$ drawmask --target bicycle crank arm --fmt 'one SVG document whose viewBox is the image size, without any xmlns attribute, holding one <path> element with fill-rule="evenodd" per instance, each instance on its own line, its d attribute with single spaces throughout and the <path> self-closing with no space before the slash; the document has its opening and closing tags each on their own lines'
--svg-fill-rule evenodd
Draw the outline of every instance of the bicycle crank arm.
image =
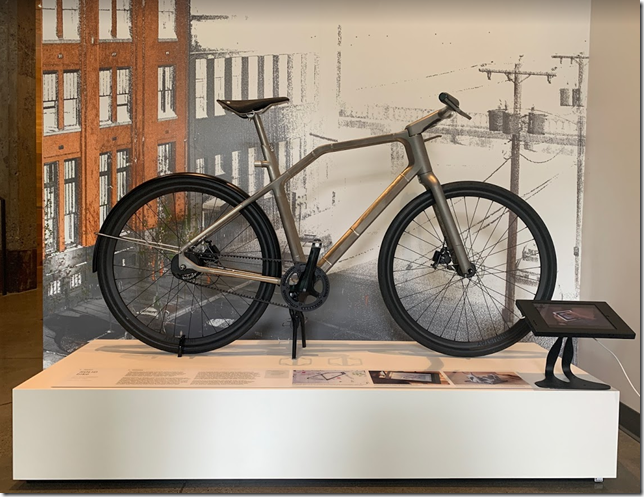
<svg viewBox="0 0 644 497">
<path fill-rule="evenodd" d="M 278 285 L 281 283 L 281 278 L 273 277 L 247 271 L 224 268 L 205 267 L 196 264 L 189 259 L 183 254 L 178 254 L 178 262 L 180 270 L 191 270 L 206 274 L 210 274 L 218 276 L 226 276 L 268 283 Z"/>
</svg>

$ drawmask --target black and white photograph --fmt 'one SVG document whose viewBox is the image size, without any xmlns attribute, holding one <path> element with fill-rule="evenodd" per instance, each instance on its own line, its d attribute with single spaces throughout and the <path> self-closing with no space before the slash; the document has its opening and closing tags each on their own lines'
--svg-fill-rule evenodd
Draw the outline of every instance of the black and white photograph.
<svg viewBox="0 0 644 497">
<path fill-rule="evenodd" d="M 515 372 L 490 372 L 468 371 L 460 372 L 446 372 L 447 378 L 455 385 L 477 386 L 486 387 L 529 387 L 531 386 Z"/>
<path fill-rule="evenodd" d="M 587 83 L 592 57 L 589 50 L 590 1 L 518 3 L 508 10 L 502 2 L 378 2 L 365 11 L 360 2 L 279 2 L 271 3 L 194 0 L 66 2 L 61 18 L 57 0 L 43 1 L 43 138 L 45 254 L 43 281 L 45 367 L 53 364 L 92 339 L 148 338 L 153 345 L 162 328 L 175 342 L 186 335 L 186 351 L 200 337 L 241 333 L 248 339 L 274 339 L 287 337 L 291 321 L 280 289 L 269 300 L 259 283 L 221 276 L 218 283 L 185 273 L 178 284 L 168 253 L 119 240 L 114 258 L 117 268 L 99 283 L 95 269 L 105 268 L 96 235 L 121 199 L 143 182 L 184 172 L 212 175 L 251 195 L 270 183 L 254 124 L 219 102 L 287 97 L 262 113 L 265 131 L 281 172 L 287 171 L 317 148 L 394 133 L 443 106 L 438 96 L 448 92 L 470 119 L 456 113 L 434 127 L 426 148 L 441 185 L 468 180 L 505 188 L 528 203 L 542 219 L 557 251 L 556 266 L 543 229 L 535 228 L 532 214 L 513 217 L 516 207 L 482 191 L 447 190 L 455 222 L 464 234 L 477 275 L 465 286 L 450 280 L 455 270 L 436 221 L 421 212 L 407 217 L 408 227 L 397 241 L 389 273 L 401 301 L 393 304 L 380 294 L 378 267 L 387 228 L 400 210 L 426 189 L 413 180 L 370 225 L 356 230 L 352 225 L 409 164 L 401 143 L 390 143 L 325 155 L 284 184 L 283 208 L 291 211 L 286 228 L 272 191 L 257 201 L 280 245 L 269 258 L 281 261 L 282 271 L 297 275 L 297 253 L 287 235 L 296 231 L 306 257 L 314 240 L 320 240 L 320 258 L 335 256 L 331 248 L 348 240 L 353 245 L 316 279 L 321 297 L 311 298 L 306 329 L 310 339 L 409 340 L 401 321 L 390 314 L 392 304 L 424 330 L 438 330 L 451 340 L 485 343 L 521 319 L 513 299 L 538 297 L 575 298 L 579 292 Z M 210 194 L 193 192 L 177 200 L 160 195 L 123 221 L 130 238 L 153 239 L 168 246 L 219 218 L 229 205 Z M 255 224 L 238 220 L 219 232 L 220 239 L 198 257 L 238 270 L 257 271 L 263 239 L 250 236 Z M 174 217 L 188 209 L 195 223 L 180 230 L 160 221 L 154 202 L 169 206 Z M 108 54 L 92 49 L 95 39 L 113 48 Z M 150 22 L 159 36 L 145 35 Z M 241 325 L 262 314 L 252 327 Z"/>
</svg>

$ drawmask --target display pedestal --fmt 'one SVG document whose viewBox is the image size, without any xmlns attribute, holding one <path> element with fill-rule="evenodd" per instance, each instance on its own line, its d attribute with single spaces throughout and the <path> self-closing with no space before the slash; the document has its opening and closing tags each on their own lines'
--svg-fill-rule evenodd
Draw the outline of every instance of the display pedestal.
<svg viewBox="0 0 644 497">
<path fill-rule="evenodd" d="M 493 356 L 471 359 L 442 356 L 412 342 L 309 341 L 296 360 L 290 359 L 290 341 L 242 341 L 205 355 L 177 357 L 157 351 L 136 341 L 95 340 L 13 390 L 14 479 L 21 480 L 94 479 L 371 479 L 426 478 L 607 478 L 616 477 L 619 391 L 547 390 L 533 386 L 543 378 L 546 351 L 534 343 L 521 343 Z M 530 384 L 527 388 L 506 388 L 493 385 L 359 386 L 283 385 L 286 377 L 290 383 L 291 370 L 350 371 L 354 370 L 516 372 Z M 592 378 L 577 368 L 572 368 L 583 378 Z M 181 375 L 193 378 L 188 386 Z"/>
</svg>

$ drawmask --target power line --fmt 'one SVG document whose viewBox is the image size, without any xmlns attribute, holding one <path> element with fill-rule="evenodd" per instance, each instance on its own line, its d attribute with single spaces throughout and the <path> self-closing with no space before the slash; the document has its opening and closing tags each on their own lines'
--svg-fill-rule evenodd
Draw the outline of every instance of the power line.
<svg viewBox="0 0 644 497">
<path fill-rule="evenodd" d="M 489 81 L 493 74 L 501 74 L 506 76 L 507 80 L 514 84 L 514 98 L 513 113 L 509 115 L 512 138 L 511 151 L 510 192 L 519 195 L 519 183 L 521 147 L 520 136 L 522 82 L 533 76 L 546 77 L 549 84 L 556 75 L 553 71 L 529 71 L 522 69 L 521 56 L 519 62 L 515 64 L 513 69 L 480 68 L 479 72 L 485 72 Z M 508 247 L 506 263 L 508 268 L 513 267 L 516 261 L 517 228 L 511 214 L 508 230 Z M 514 273 L 510 273 L 506 283 L 506 308 L 511 309 L 515 306 L 515 280 Z"/>
</svg>

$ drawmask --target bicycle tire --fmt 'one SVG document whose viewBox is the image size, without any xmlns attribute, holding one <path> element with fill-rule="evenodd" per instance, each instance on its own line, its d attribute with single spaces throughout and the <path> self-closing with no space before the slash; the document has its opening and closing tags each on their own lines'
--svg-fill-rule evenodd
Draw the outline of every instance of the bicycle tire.
<svg viewBox="0 0 644 497">
<path fill-rule="evenodd" d="M 178 247 L 209 225 L 231 208 L 242 202 L 247 196 L 243 191 L 214 177 L 189 173 L 179 173 L 150 180 L 137 187 L 121 199 L 110 212 L 100 232 L 118 239 L 99 236 L 94 251 L 100 289 L 108 308 L 124 329 L 146 344 L 164 351 L 177 352 L 181 343 L 184 353 L 201 353 L 224 346 L 241 337 L 257 322 L 267 307 L 275 288 L 273 284 L 256 282 L 201 273 L 177 276 L 172 269 L 173 254 L 144 245 L 146 239 Z M 239 216 L 209 237 L 210 245 L 204 243 L 194 257 L 204 258 L 221 266 L 260 272 L 265 275 L 279 277 L 281 273 L 280 252 L 276 234 L 265 213 L 254 203 L 241 211 Z M 218 290 L 217 286 L 235 291 L 236 285 L 244 285 L 243 293 L 253 295 L 255 299 L 246 299 Z M 222 262 L 229 250 L 242 258 Z M 122 236 L 143 241 L 134 244 Z"/>
<path fill-rule="evenodd" d="M 504 349 L 517 342 L 529 332 L 529 327 L 513 305 L 515 298 L 550 299 L 554 291 L 557 271 L 556 255 L 550 234 L 536 211 L 522 199 L 504 188 L 482 182 L 457 182 L 442 186 L 470 260 L 475 263 L 477 272 L 471 279 L 460 277 L 440 256 L 444 241 L 433 210 L 435 200 L 431 192 L 422 193 L 407 204 L 393 220 L 384 237 L 379 255 L 378 270 L 379 284 L 384 301 L 394 320 L 409 336 L 428 348 L 444 354 L 463 357 L 487 355 Z M 417 292 L 418 287 L 427 282 L 439 284 Z M 516 253 L 520 248 L 522 257 L 512 266 Z M 440 307 L 446 298 L 452 307 Z M 516 232 L 516 239 L 510 240 L 512 231 Z M 434 266 L 437 252 L 440 264 Z M 404 279 L 413 270 L 415 274 Z M 537 287 L 530 292 L 529 286 Z M 502 254 L 505 244 L 506 254 Z"/>
</svg>

